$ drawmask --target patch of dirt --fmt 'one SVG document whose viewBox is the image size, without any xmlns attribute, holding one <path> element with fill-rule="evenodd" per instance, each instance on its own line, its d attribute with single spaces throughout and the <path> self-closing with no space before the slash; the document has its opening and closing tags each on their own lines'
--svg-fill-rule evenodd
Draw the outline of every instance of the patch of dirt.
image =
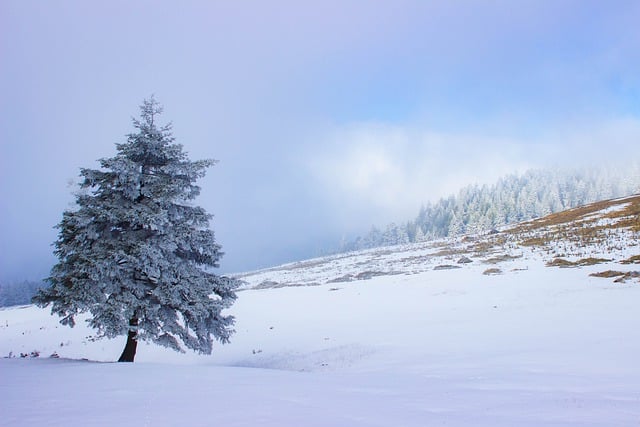
<svg viewBox="0 0 640 427">
<path fill-rule="evenodd" d="M 483 240 L 475 243 L 470 249 L 473 252 L 480 255 L 495 252 L 497 247 L 504 246 L 507 242 L 507 235 L 489 235 L 485 236 Z"/>
<path fill-rule="evenodd" d="M 443 249 L 431 254 L 431 256 L 436 257 L 442 257 L 459 255 L 463 254 L 467 252 L 465 249 L 455 248 L 446 248 L 448 249 Z"/>
<path fill-rule="evenodd" d="M 608 262 L 612 261 L 611 259 L 599 258 L 590 257 L 576 261 L 576 265 L 581 266 L 586 266 L 599 264 Z"/>
<path fill-rule="evenodd" d="M 513 256 L 508 254 L 502 254 L 504 255 L 500 255 L 484 260 L 483 263 L 488 264 L 496 264 L 502 262 L 509 261 L 517 259 L 522 258 L 522 255 L 517 256 Z"/>
<path fill-rule="evenodd" d="M 355 275 L 353 274 L 347 274 L 327 281 L 327 283 L 340 283 L 349 282 L 357 280 L 366 280 L 370 279 L 374 277 L 383 276 L 404 274 L 402 272 L 392 271 L 386 271 L 388 272 L 380 271 L 364 271 Z"/>
<path fill-rule="evenodd" d="M 530 247 L 542 247 L 549 246 L 558 241 L 564 241 L 582 247 L 589 245 L 606 242 L 611 230 L 625 230 L 635 234 L 640 232 L 640 194 L 626 198 L 602 201 L 552 214 L 517 225 L 504 231 L 518 241 L 520 245 Z M 605 224 L 601 223 L 603 219 L 611 220 Z"/>
<path fill-rule="evenodd" d="M 556 258 L 553 260 L 546 263 L 546 267 L 553 267 L 568 268 L 586 266 L 594 265 L 612 261 L 611 259 L 597 258 L 590 257 L 574 261 L 576 262 L 571 261 L 561 258 Z"/>
<path fill-rule="evenodd" d="M 637 279 L 640 283 L 640 272 L 636 271 L 624 272 L 618 271 L 608 270 L 602 272 L 590 274 L 590 276 L 604 278 L 611 278 L 616 277 L 613 283 L 625 283 L 631 279 Z"/>
<path fill-rule="evenodd" d="M 498 268 L 490 268 L 481 273 L 484 275 L 497 275 L 502 274 L 502 270 Z"/>
<path fill-rule="evenodd" d="M 407 257 L 400 259 L 400 263 L 413 263 L 411 264 L 417 263 L 419 264 L 427 262 L 430 260 L 432 256 L 428 255 L 420 255 L 418 256 L 413 256 Z"/>
<path fill-rule="evenodd" d="M 402 274 L 402 272 L 390 271 L 385 272 L 383 271 L 363 271 L 365 272 L 358 273 L 355 277 L 356 280 L 367 280 L 372 278 L 375 277 L 381 276 L 396 275 Z"/>
<path fill-rule="evenodd" d="M 355 280 L 353 275 L 351 274 L 348 274 L 341 276 L 327 281 L 327 283 L 339 283 L 350 282 L 354 280 Z"/>
<path fill-rule="evenodd" d="M 610 270 L 606 270 L 606 271 L 595 273 L 590 274 L 589 276 L 603 278 L 611 278 L 625 275 L 625 272 Z"/>
<path fill-rule="evenodd" d="M 640 255 L 634 255 L 627 259 L 620 262 L 622 264 L 640 264 Z"/>
<path fill-rule="evenodd" d="M 252 288 L 255 289 L 268 289 L 273 288 L 280 287 L 280 283 L 275 281 L 266 280 Z"/>
<path fill-rule="evenodd" d="M 444 265 L 439 265 L 434 267 L 435 272 L 436 271 L 441 270 L 446 270 L 459 269 L 462 267 L 455 265 L 446 264 Z"/>
<path fill-rule="evenodd" d="M 258 290 L 269 289 L 275 289 L 287 287 L 304 287 L 317 286 L 321 286 L 322 284 L 317 282 L 301 283 L 284 283 L 266 280 L 250 289 Z"/>
<path fill-rule="evenodd" d="M 614 280 L 614 283 L 625 283 L 627 280 L 632 279 L 640 279 L 640 272 L 636 271 L 632 271 L 626 273 L 622 276 Z"/>
</svg>

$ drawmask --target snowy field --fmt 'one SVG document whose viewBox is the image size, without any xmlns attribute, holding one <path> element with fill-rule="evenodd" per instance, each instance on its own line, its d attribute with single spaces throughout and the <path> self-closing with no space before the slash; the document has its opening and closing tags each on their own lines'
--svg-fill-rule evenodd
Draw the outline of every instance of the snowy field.
<svg viewBox="0 0 640 427">
<path fill-rule="evenodd" d="M 481 253 L 461 240 L 375 250 L 314 260 L 243 275 L 246 283 L 231 311 L 236 317 L 236 333 L 229 345 L 215 347 L 213 355 L 180 354 L 152 345 L 140 344 L 135 364 L 109 363 L 119 357 L 126 339 L 93 341 L 94 332 L 81 324 L 70 330 L 44 310 L 31 306 L 0 310 L 0 419 L 1 426 L 175 426 L 640 426 L 640 283 L 636 277 L 622 282 L 588 275 L 609 270 L 636 271 L 638 264 L 620 262 L 639 253 L 636 239 L 618 229 L 614 247 L 597 242 L 568 260 L 590 255 L 612 260 L 574 268 L 549 267 L 545 265 L 564 243 L 554 242 L 554 248 L 526 247 L 504 240 Z M 464 255 L 472 262 L 458 263 Z"/>
</svg>

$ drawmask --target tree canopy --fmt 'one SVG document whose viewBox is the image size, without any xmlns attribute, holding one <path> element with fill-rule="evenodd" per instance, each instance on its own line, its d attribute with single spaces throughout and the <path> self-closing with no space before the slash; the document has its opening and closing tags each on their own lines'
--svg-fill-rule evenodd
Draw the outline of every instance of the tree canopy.
<svg viewBox="0 0 640 427">
<path fill-rule="evenodd" d="M 78 313 L 90 312 L 89 325 L 97 330 L 100 337 L 128 336 L 127 345 L 120 361 L 133 361 L 137 340 L 149 340 L 177 351 L 184 351 L 183 346 L 210 355 L 214 339 L 226 344 L 233 332 L 234 317 L 221 313 L 235 302 L 237 281 L 212 273 L 223 254 L 208 223 L 213 216 L 191 202 L 200 194 L 200 189 L 195 183 L 215 161 L 211 160 L 190 161 L 180 144 L 175 143 L 170 124 L 159 127 L 156 122 L 163 108 L 152 98 L 142 103 L 140 119 L 132 119 L 136 132 L 128 134 L 126 143 L 116 144 L 117 155 L 99 160 L 101 169 L 81 169 L 82 182 L 76 197 L 76 207 L 63 213 L 55 248 L 58 263 L 53 267 L 48 281 L 51 286 L 41 290 L 34 298 L 34 302 L 42 307 L 52 304 L 52 312 L 62 317 L 61 323 L 73 327 Z"/>
</svg>

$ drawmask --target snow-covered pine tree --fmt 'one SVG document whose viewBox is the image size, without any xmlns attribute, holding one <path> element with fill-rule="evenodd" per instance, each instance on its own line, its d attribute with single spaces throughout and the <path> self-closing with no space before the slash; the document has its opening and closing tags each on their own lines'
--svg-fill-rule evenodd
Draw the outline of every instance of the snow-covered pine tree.
<svg viewBox="0 0 640 427">
<path fill-rule="evenodd" d="M 213 160 L 190 161 L 181 145 L 174 143 L 170 124 L 159 128 L 155 121 L 163 108 L 152 98 L 141 105 L 141 118 L 132 120 L 137 131 L 129 135 L 126 143 L 117 145 L 117 156 L 100 160 L 102 170 L 81 169 L 82 182 L 76 200 L 77 208 L 64 212 L 55 246 L 58 263 L 53 267 L 48 281 L 51 287 L 41 290 L 33 299 L 42 308 L 52 303 L 52 312 L 62 317 L 61 323 L 74 327 L 76 314 L 90 312 L 89 325 L 97 329 L 99 338 L 127 335 L 127 343 L 119 361 L 133 362 L 138 340 L 148 340 L 184 353 L 182 345 L 201 353 L 211 354 L 214 339 L 226 344 L 233 332 L 234 317 L 221 313 L 236 300 L 235 289 L 238 283 L 233 279 L 213 274 L 210 269 L 217 266 L 222 253 L 209 227 L 210 213 L 190 203 L 201 191 L 194 181 L 204 176 L 206 169 L 214 164 Z"/>
</svg>

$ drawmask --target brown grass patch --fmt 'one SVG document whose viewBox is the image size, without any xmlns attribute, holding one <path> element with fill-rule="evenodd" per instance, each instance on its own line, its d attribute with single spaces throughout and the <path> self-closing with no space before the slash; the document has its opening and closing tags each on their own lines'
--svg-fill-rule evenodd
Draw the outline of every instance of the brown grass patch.
<svg viewBox="0 0 640 427">
<path fill-rule="evenodd" d="M 488 264 L 496 264 L 501 262 L 510 261 L 516 259 L 518 259 L 522 257 L 522 255 L 518 256 L 514 256 L 507 254 L 502 254 L 504 255 L 500 255 L 484 260 L 483 263 Z"/>
<path fill-rule="evenodd" d="M 548 235 L 544 235 L 539 237 L 531 238 L 524 240 L 520 242 L 520 245 L 528 247 L 533 247 L 544 246 L 551 242 L 552 239 Z"/>
<path fill-rule="evenodd" d="M 636 195 L 623 201 L 629 204 L 623 209 L 607 214 L 605 217 L 613 219 L 620 218 L 625 218 L 617 223 L 616 224 L 616 228 L 629 228 L 636 232 L 640 232 L 640 195 Z"/>
<path fill-rule="evenodd" d="M 484 275 L 493 275 L 502 274 L 502 270 L 498 268 L 490 268 L 481 273 Z"/>
<path fill-rule="evenodd" d="M 556 258 L 551 261 L 546 263 L 546 266 L 549 267 L 553 266 L 563 268 L 586 266 L 599 264 L 611 261 L 610 259 L 598 258 L 589 257 L 575 261 L 575 262 L 571 261 L 561 258 Z"/>
<path fill-rule="evenodd" d="M 455 265 L 451 265 L 447 264 L 445 265 L 439 265 L 434 267 L 435 272 L 436 271 L 441 270 L 448 270 L 459 269 L 462 267 Z"/>
<path fill-rule="evenodd" d="M 481 254 L 486 253 L 490 251 L 495 251 L 496 248 L 505 244 L 506 244 L 507 240 L 506 236 L 502 235 L 493 235 L 489 237 L 477 242 L 473 245 L 469 247 L 469 251 L 471 251 L 477 254 Z"/>
<path fill-rule="evenodd" d="M 522 223 L 505 232 L 518 239 L 520 245 L 531 247 L 544 247 L 555 241 L 566 241 L 586 245 L 603 242 L 608 238 L 608 231 L 614 229 L 625 229 L 636 233 L 640 232 L 640 195 L 636 195 L 621 200 L 619 199 L 602 201 L 561 212 L 556 213 L 537 219 Z M 614 220 L 613 224 L 602 225 L 597 222 L 603 218 Z M 615 211 L 604 214 L 597 214 L 603 210 L 611 207 L 619 207 Z"/>
<path fill-rule="evenodd" d="M 454 256 L 463 254 L 467 253 L 467 251 L 463 249 L 456 249 L 449 248 L 445 249 L 442 249 L 430 255 L 434 257 L 439 257 Z"/>
<path fill-rule="evenodd" d="M 274 289 L 289 287 L 308 287 L 321 286 L 322 284 L 317 282 L 301 283 L 286 283 L 271 281 L 266 280 L 259 284 L 251 288 L 251 289 L 255 290 Z"/>
<path fill-rule="evenodd" d="M 610 270 L 606 270 L 606 271 L 595 273 L 590 274 L 589 276 L 603 278 L 610 278 L 614 277 L 623 276 L 625 275 L 625 272 L 616 271 Z"/>
<path fill-rule="evenodd" d="M 640 264 L 640 255 L 634 255 L 627 259 L 620 262 L 622 264 Z"/>
<path fill-rule="evenodd" d="M 628 202 L 621 202 L 618 200 L 605 200 L 574 208 L 560 212 L 554 213 L 541 218 L 530 221 L 521 225 L 525 229 L 529 230 L 539 228 L 570 223 L 574 223 L 590 215 L 619 204 Z M 606 217 L 616 217 L 627 216 L 618 212 L 609 213 Z M 629 201 L 633 206 L 634 202 L 640 205 L 640 195 L 635 198 L 630 198 Z"/>
<path fill-rule="evenodd" d="M 599 264 L 608 262 L 613 261 L 610 259 L 609 259 L 589 257 L 590 258 L 587 258 L 576 261 L 576 265 L 581 266 L 586 266 Z"/>
<path fill-rule="evenodd" d="M 577 265 L 576 264 L 570 261 L 566 260 L 562 258 L 556 258 L 551 261 L 547 262 L 546 265 L 548 267 L 558 267 L 563 268 L 574 267 Z"/>
<path fill-rule="evenodd" d="M 622 276 L 614 280 L 614 283 L 624 283 L 629 279 L 636 278 L 640 278 L 640 272 L 636 271 L 632 271 L 626 273 Z"/>
<path fill-rule="evenodd" d="M 415 256 L 405 257 L 401 259 L 400 258 L 400 263 L 413 263 L 411 264 L 418 263 L 423 263 L 429 261 L 432 257 L 432 255 L 418 255 L 420 256 Z"/>
</svg>

